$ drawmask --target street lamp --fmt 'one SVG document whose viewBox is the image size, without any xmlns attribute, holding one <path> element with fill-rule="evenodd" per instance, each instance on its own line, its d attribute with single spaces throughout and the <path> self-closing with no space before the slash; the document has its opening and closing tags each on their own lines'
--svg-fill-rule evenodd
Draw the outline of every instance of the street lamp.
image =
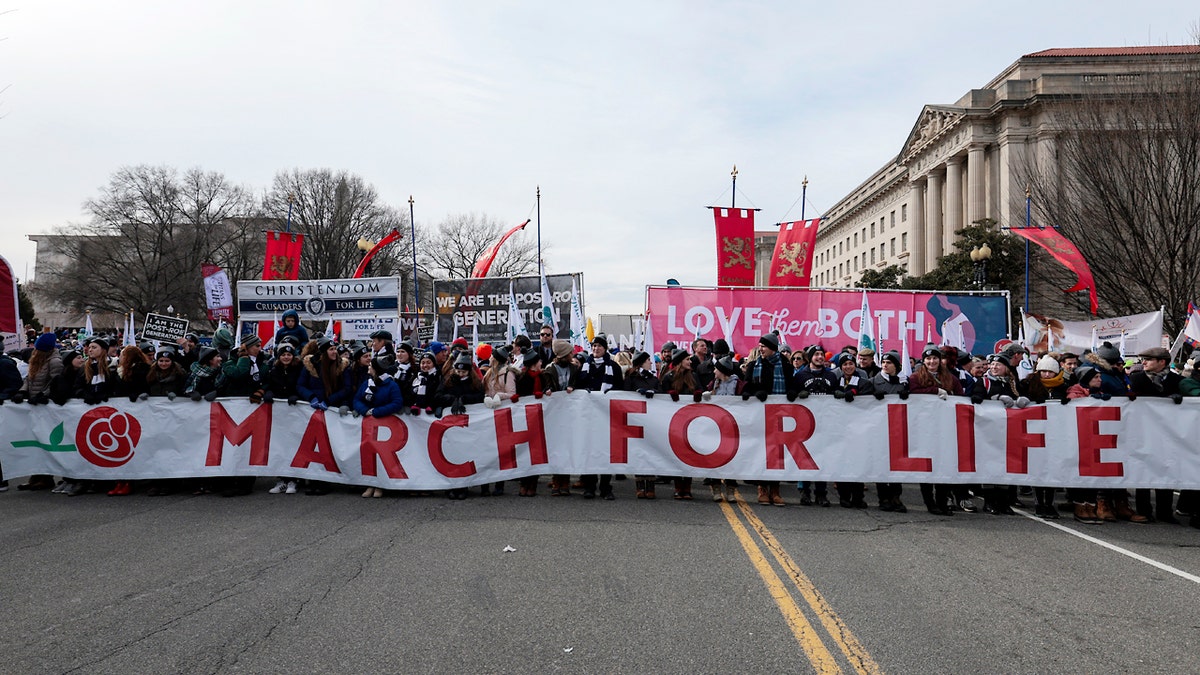
<svg viewBox="0 0 1200 675">
<path fill-rule="evenodd" d="M 974 285 L 978 288 L 983 289 L 987 283 L 987 265 L 993 253 L 990 248 L 985 242 L 982 247 L 974 247 L 970 254 L 974 269 Z"/>
</svg>

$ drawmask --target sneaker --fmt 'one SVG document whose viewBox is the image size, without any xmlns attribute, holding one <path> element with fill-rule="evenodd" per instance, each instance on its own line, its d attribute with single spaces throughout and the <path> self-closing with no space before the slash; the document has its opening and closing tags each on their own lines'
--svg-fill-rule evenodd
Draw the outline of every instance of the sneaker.
<svg viewBox="0 0 1200 675">
<path fill-rule="evenodd" d="M 288 481 L 285 490 L 285 494 L 297 494 L 297 486 L 295 481 Z"/>
<path fill-rule="evenodd" d="M 61 494 L 65 489 L 69 483 L 66 481 L 60 481 L 56 486 L 51 489 L 51 494 Z"/>
<path fill-rule="evenodd" d="M 970 513 L 978 512 L 978 508 L 974 499 L 967 498 L 959 501 L 958 506 L 963 512 Z"/>
<path fill-rule="evenodd" d="M 283 493 L 286 489 L 287 485 L 285 481 L 279 480 L 269 491 L 268 489 L 269 494 L 278 494 Z"/>
<path fill-rule="evenodd" d="M 8 482 L 6 481 L 2 481 L 4 482 L 0 482 L 0 493 L 7 492 L 9 489 Z"/>
<path fill-rule="evenodd" d="M 70 483 L 67 488 L 64 489 L 62 493 L 69 497 L 77 496 L 85 492 L 85 486 L 81 483 Z"/>
</svg>

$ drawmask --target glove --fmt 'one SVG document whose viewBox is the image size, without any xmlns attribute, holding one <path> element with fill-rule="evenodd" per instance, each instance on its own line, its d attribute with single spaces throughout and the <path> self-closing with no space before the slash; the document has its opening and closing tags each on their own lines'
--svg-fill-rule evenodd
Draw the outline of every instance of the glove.
<svg viewBox="0 0 1200 675">
<path fill-rule="evenodd" d="M 519 401 L 519 395 L 514 393 L 510 398 L 510 401 L 515 404 Z"/>
<path fill-rule="evenodd" d="M 540 400 L 544 394 L 546 392 L 536 392 L 535 390 L 534 397 L 534 398 Z"/>
<path fill-rule="evenodd" d="M 854 398 L 854 391 L 847 391 L 844 396 L 845 402 L 849 403 L 853 402 Z"/>
<path fill-rule="evenodd" d="M 679 393 L 675 390 L 671 390 L 668 392 L 672 401 L 677 402 L 680 400 Z"/>
<path fill-rule="evenodd" d="M 50 401 L 49 396 L 44 392 L 36 395 L 29 398 L 29 403 L 32 405 L 47 405 Z"/>
<path fill-rule="evenodd" d="M 274 398 L 273 392 L 269 391 L 265 391 L 263 394 L 262 399 L 263 402 L 269 404 L 273 404 Z"/>
<path fill-rule="evenodd" d="M 1183 398 L 1181 394 L 1176 393 L 1169 396 L 1173 403 L 1178 405 L 1182 403 Z"/>
<path fill-rule="evenodd" d="M 422 411 L 420 407 L 412 405 L 409 410 L 410 415 L 415 416 L 419 416 Z"/>
<path fill-rule="evenodd" d="M 65 397 L 57 397 L 53 399 L 53 400 L 56 405 L 60 406 L 64 406 L 68 399 Z"/>
<path fill-rule="evenodd" d="M 1031 404 L 1031 400 L 1024 396 L 1020 396 L 1015 402 L 1015 407 L 1020 408 L 1024 408 Z"/>
<path fill-rule="evenodd" d="M 314 397 L 314 398 L 310 400 L 310 407 L 315 410 L 326 410 L 328 409 L 327 405 L 320 401 L 318 398 Z"/>
<path fill-rule="evenodd" d="M 788 390 L 786 393 L 786 397 L 789 402 L 794 402 L 798 395 L 798 391 L 792 390 Z"/>
<path fill-rule="evenodd" d="M 1060 398 L 1060 402 L 1062 405 L 1066 405 L 1069 403 L 1070 399 L 1064 396 L 1061 400 Z"/>
<path fill-rule="evenodd" d="M 23 392 L 18 391 L 12 395 L 10 400 L 14 403 L 21 403 L 25 400 L 25 396 Z"/>
<path fill-rule="evenodd" d="M 132 403 L 136 403 L 139 399 L 139 395 L 135 393 L 128 395 L 128 400 Z"/>
<path fill-rule="evenodd" d="M 365 416 L 370 417 L 375 417 L 374 412 L 375 412 L 374 408 L 371 408 L 366 411 Z"/>
<path fill-rule="evenodd" d="M 297 404 L 299 399 L 297 395 L 292 395 L 287 398 L 287 405 L 293 406 Z"/>
<path fill-rule="evenodd" d="M 882 401 L 885 397 L 884 393 L 879 391 L 875 391 L 877 392 L 874 392 L 874 397 L 878 400 Z"/>
<path fill-rule="evenodd" d="M 168 392 L 167 395 L 167 399 L 170 401 L 174 401 L 177 397 L 176 393 L 174 392 Z"/>
<path fill-rule="evenodd" d="M 901 390 L 898 397 L 902 400 L 908 400 L 910 394 L 910 390 L 906 387 Z"/>
<path fill-rule="evenodd" d="M 361 416 L 360 412 L 358 410 L 354 410 L 352 413 L 352 418 L 357 418 Z"/>
<path fill-rule="evenodd" d="M 199 392 L 193 391 L 190 395 L 190 399 L 195 402 L 201 401 L 203 397 Z"/>
<path fill-rule="evenodd" d="M 1128 396 L 1129 401 L 1133 401 L 1137 399 L 1137 395 L 1132 393 L 1131 392 Z"/>
<path fill-rule="evenodd" d="M 483 402 L 486 408 L 491 409 L 496 409 L 499 405 L 499 397 L 498 395 L 495 397 L 485 397 Z"/>
<path fill-rule="evenodd" d="M 742 396 L 743 401 L 747 401 L 751 398 L 751 393 L 748 391 L 744 391 L 742 395 Z"/>
<path fill-rule="evenodd" d="M 340 406 L 337 410 L 339 416 L 344 416 L 350 413 L 351 409 L 347 406 Z"/>
<path fill-rule="evenodd" d="M 942 400 L 946 400 L 948 396 L 948 392 L 946 390 L 942 389 L 939 388 L 937 393 L 938 397 Z"/>
<path fill-rule="evenodd" d="M 982 403 L 984 398 L 981 394 L 976 393 L 971 395 L 971 400 L 974 405 L 978 405 Z"/>
<path fill-rule="evenodd" d="M 425 407 L 424 412 L 428 415 L 434 415 L 436 410 L 432 407 Z M 442 415 L 438 414 L 437 416 L 439 417 Z"/>
<path fill-rule="evenodd" d="M 759 390 L 754 396 L 761 402 L 765 402 L 768 397 L 767 391 L 763 390 Z"/>
<path fill-rule="evenodd" d="M 262 390 L 257 390 L 248 396 L 251 403 L 261 403 L 263 399 L 263 394 Z"/>
<path fill-rule="evenodd" d="M 807 389 L 802 389 L 797 392 L 797 398 L 802 400 L 810 397 L 810 393 Z"/>
<path fill-rule="evenodd" d="M 1014 407 L 1015 403 L 1014 399 L 1010 396 L 1006 395 L 1001 395 L 998 399 L 1004 406 L 1006 409 L 1010 409 Z"/>
<path fill-rule="evenodd" d="M 840 400 L 845 398 L 847 392 L 840 390 L 836 390 L 833 394 L 835 398 Z"/>
<path fill-rule="evenodd" d="M 218 395 L 217 389 L 210 392 L 204 395 L 204 400 L 208 402 L 214 402 Z"/>
<path fill-rule="evenodd" d="M 704 391 L 702 394 L 702 400 L 706 401 L 710 401 L 711 400 L 713 396 L 713 392 L 711 391 Z"/>
<path fill-rule="evenodd" d="M 88 393 L 83 396 L 83 401 L 88 405 L 94 405 L 99 403 L 99 397 L 91 393 Z"/>
<path fill-rule="evenodd" d="M 1111 399 L 1112 398 L 1111 394 L 1110 394 L 1106 392 L 1102 392 L 1100 396 L 1102 400 L 1107 401 Z"/>
<path fill-rule="evenodd" d="M 458 415 L 465 414 L 466 412 L 465 406 L 462 402 L 461 396 L 454 399 L 453 404 L 451 408 L 451 414 Z"/>
<path fill-rule="evenodd" d="M 702 401 L 703 393 L 705 392 L 698 391 L 694 391 L 693 394 L 693 402 L 698 403 Z"/>
</svg>

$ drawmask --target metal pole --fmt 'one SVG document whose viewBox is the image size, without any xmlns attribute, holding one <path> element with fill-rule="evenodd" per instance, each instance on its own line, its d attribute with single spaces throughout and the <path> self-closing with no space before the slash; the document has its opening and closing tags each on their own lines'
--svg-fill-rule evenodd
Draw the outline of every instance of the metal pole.
<svg viewBox="0 0 1200 675">
<path fill-rule="evenodd" d="M 415 232 L 414 200 L 411 194 L 408 202 L 410 206 L 410 235 L 412 242 L 412 251 L 414 286 L 414 308 L 417 313 L 417 326 L 419 329 L 420 323 L 419 283 Z"/>
<path fill-rule="evenodd" d="M 1029 292 L 1030 280 L 1030 243 L 1028 238 L 1025 238 L 1025 298 L 1024 311 L 1029 312 L 1030 310 Z M 1031 225 L 1031 187 L 1027 185 L 1026 192 L 1026 218 L 1025 227 L 1028 229 Z"/>
<path fill-rule="evenodd" d="M 539 275 L 543 274 L 542 247 L 541 243 L 540 220 L 540 185 L 536 187 L 536 201 L 537 229 L 538 267 Z"/>
<path fill-rule="evenodd" d="M 805 220 L 806 193 L 808 182 L 807 177 L 805 174 L 802 184 L 801 214 L 801 221 Z"/>
<path fill-rule="evenodd" d="M 731 173 L 732 179 L 731 207 L 731 209 L 735 208 L 736 198 L 736 181 L 737 173 L 736 165 L 734 165 Z"/>
<path fill-rule="evenodd" d="M 292 216 L 292 212 L 294 200 L 294 193 L 289 193 L 287 198 L 288 204 L 288 213 L 285 232 L 290 234 L 290 227 Z"/>
</svg>

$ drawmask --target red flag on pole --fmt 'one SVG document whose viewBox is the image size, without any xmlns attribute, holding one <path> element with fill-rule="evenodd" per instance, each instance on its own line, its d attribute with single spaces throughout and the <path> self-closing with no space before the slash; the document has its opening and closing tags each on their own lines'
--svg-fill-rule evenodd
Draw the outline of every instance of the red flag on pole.
<svg viewBox="0 0 1200 675">
<path fill-rule="evenodd" d="M 23 335 L 23 328 L 20 324 L 18 295 L 16 279 L 10 264 L 4 258 L 0 256 L 0 332 Z"/>
<path fill-rule="evenodd" d="M 814 219 L 781 223 L 772 259 L 767 286 L 808 286 L 810 282 L 814 246 L 820 219 Z"/>
<path fill-rule="evenodd" d="M 267 231 L 266 252 L 262 280 L 297 280 L 299 276 L 299 267 L 304 235 L 299 233 L 288 233 L 273 231 Z"/>
<path fill-rule="evenodd" d="M 518 231 L 523 229 L 531 222 L 528 218 L 526 221 L 519 225 L 512 228 L 508 231 L 496 242 L 482 253 L 474 266 L 471 276 L 473 278 L 485 278 L 501 247 L 505 242 L 509 238 Z"/>
<path fill-rule="evenodd" d="M 717 286 L 753 286 L 755 267 L 754 240 L 754 209 L 711 207 L 714 214 L 716 230 L 717 258 Z"/>
<path fill-rule="evenodd" d="M 1067 268 L 1075 272 L 1078 278 L 1076 285 L 1063 291 L 1069 293 L 1089 289 L 1090 311 L 1095 316 L 1098 312 L 1098 303 L 1096 287 L 1090 268 L 1082 254 L 1073 243 L 1054 228 L 1041 228 L 1035 227 L 1015 228 L 1009 230 L 1012 234 L 1017 234 L 1042 247 Z"/>
<path fill-rule="evenodd" d="M 396 229 L 394 229 L 367 252 L 363 259 L 354 273 L 353 278 L 361 278 L 365 272 L 369 263 L 382 248 L 400 239 L 403 235 Z"/>
</svg>

